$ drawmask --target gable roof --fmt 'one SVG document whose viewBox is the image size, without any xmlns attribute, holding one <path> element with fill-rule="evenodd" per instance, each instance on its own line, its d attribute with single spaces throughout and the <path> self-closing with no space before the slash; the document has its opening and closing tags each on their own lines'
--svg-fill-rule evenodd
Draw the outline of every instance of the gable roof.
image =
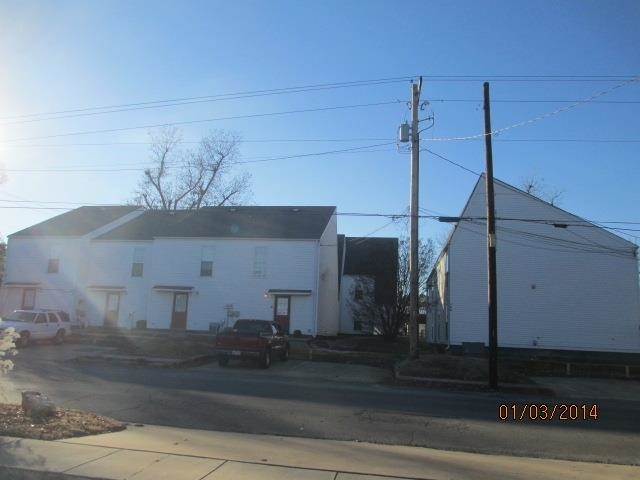
<svg viewBox="0 0 640 480">
<path fill-rule="evenodd" d="M 137 210 L 139 206 L 84 206 L 52 218 L 17 232 L 10 235 L 11 237 L 24 236 L 63 236 L 68 237 L 85 235 L 96 229 L 108 224 L 127 214 Z"/>
<path fill-rule="evenodd" d="M 534 219 L 524 219 L 533 222 L 540 221 L 542 222 L 562 224 L 568 222 L 568 226 L 586 227 L 595 228 L 610 239 L 620 244 L 622 249 L 627 248 L 632 252 L 639 248 L 635 244 L 612 232 L 596 224 L 558 207 L 536 196 L 503 181 L 499 180 L 494 177 L 494 186 L 509 190 L 515 194 L 528 199 L 546 207 L 550 212 L 554 212 L 555 215 L 542 219 L 538 218 Z M 471 202 L 474 196 L 480 188 L 484 194 L 485 182 L 485 175 L 483 172 L 479 177 L 460 214 L 461 217 L 466 217 L 466 214 L 471 207 Z M 435 267 L 443 255 L 448 249 L 454 235 L 458 229 L 460 222 L 457 222 L 454 227 L 450 232 L 444 245 L 434 264 L 434 268 L 431 273 L 435 272 Z M 496 209 L 505 204 L 496 193 Z M 499 224 L 505 221 L 496 213 L 496 218 L 497 228 L 500 228 Z M 486 211 L 482 214 L 486 216 Z"/>
<path fill-rule="evenodd" d="M 173 238 L 197 237 L 222 238 L 267 238 L 290 239 L 319 239 L 324 231 L 331 217 L 335 213 L 336 207 L 330 206 L 313 207 L 309 206 L 239 206 L 237 207 L 207 207 L 197 210 L 179 210 L 175 211 L 157 210 L 150 210 L 130 221 L 98 237 L 97 240 L 151 240 L 158 237 Z"/>
</svg>

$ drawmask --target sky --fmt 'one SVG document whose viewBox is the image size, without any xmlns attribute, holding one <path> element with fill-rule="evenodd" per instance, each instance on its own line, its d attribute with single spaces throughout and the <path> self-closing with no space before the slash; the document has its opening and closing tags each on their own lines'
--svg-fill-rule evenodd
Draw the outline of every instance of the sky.
<svg viewBox="0 0 640 480">
<path fill-rule="evenodd" d="M 239 172 L 248 172 L 252 179 L 252 205 L 335 205 L 340 213 L 338 231 L 351 236 L 406 236 L 406 222 L 378 216 L 352 216 L 347 213 L 402 214 L 408 210 L 410 158 L 406 144 L 397 144 L 397 126 L 409 119 L 410 82 L 423 75 L 420 169 L 420 206 L 422 215 L 459 215 L 485 163 L 482 82 L 490 82 L 495 177 L 518 187 L 531 175 L 545 182 L 548 191 L 563 191 L 558 206 L 589 220 L 615 223 L 616 233 L 640 236 L 639 214 L 640 80 L 640 1 L 369 1 L 361 0 L 285 1 L 20 1 L 0 0 L 0 171 L 0 236 L 9 234 L 83 204 L 126 204 L 150 161 L 149 137 L 154 125 L 177 124 L 187 148 L 217 128 L 241 135 Z M 420 223 L 420 235 L 442 241 L 451 225 L 424 218 Z M 197 102 L 166 102 L 204 96 Z"/>
</svg>

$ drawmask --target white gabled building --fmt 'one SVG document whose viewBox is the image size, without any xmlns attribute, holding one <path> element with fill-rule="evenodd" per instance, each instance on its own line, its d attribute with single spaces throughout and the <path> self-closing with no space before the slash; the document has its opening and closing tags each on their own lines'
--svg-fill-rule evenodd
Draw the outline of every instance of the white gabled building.
<svg viewBox="0 0 640 480">
<path fill-rule="evenodd" d="M 336 207 L 209 207 L 194 211 L 142 211 L 133 207 L 82 207 L 9 236 L 5 283 L 0 294 L 0 314 L 19 308 L 63 308 L 85 325 L 132 327 L 145 325 L 149 328 L 203 330 L 234 321 L 236 317 L 275 319 L 289 331 L 312 335 L 335 335 L 339 328 L 337 234 Z M 104 213 L 99 220 L 100 208 L 115 218 Z"/>
<path fill-rule="evenodd" d="M 73 315 L 76 305 L 82 298 L 81 294 L 87 279 L 91 241 L 96 237 L 142 214 L 143 210 L 133 206 L 110 206 L 106 207 L 81 207 L 8 236 L 5 264 L 5 274 L 0 292 L 0 314 L 8 314 L 14 309 L 48 308 L 55 309 L 62 309 Z"/>
<path fill-rule="evenodd" d="M 503 182 L 495 180 L 496 238 L 498 289 L 498 347 L 616 352 L 640 352 L 640 296 L 639 292 L 637 246 L 610 232 Z M 485 179 L 483 175 L 477 183 L 429 278 L 428 285 L 429 312 L 428 317 L 428 337 L 430 342 L 455 346 L 468 342 L 488 343 L 486 210 Z"/>
</svg>

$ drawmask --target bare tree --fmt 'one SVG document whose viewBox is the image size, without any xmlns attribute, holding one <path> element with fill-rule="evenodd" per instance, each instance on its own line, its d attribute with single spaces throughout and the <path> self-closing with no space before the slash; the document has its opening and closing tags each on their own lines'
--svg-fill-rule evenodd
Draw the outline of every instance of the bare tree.
<svg viewBox="0 0 640 480">
<path fill-rule="evenodd" d="M 561 200 L 562 195 L 564 194 L 564 190 L 549 187 L 543 178 L 536 175 L 529 175 L 521 179 L 521 186 L 524 191 L 545 201 L 552 205 L 557 206 Z"/>
<path fill-rule="evenodd" d="M 408 320 L 410 283 L 409 266 L 409 242 L 406 238 L 399 241 L 397 280 L 396 294 L 394 303 L 381 302 L 375 296 L 375 282 L 369 276 L 362 276 L 355 281 L 350 293 L 348 304 L 352 314 L 353 319 L 368 327 L 381 333 L 386 341 L 394 341 Z M 435 247 L 432 239 L 419 241 L 419 292 L 424 296 L 426 289 L 428 276 L 435 260 Z"/>
<path fill-rule="evenodd" d="M 164 128 L 150 134 L 152 139 L 151 152 L 152 168 L 146 169 L 135 193 L 134 203 L 153 209 L 175 210 L 180 209 L 198 209 L 205 206 L 237 205 L 245 201 L 250 192 L 250 176 L 245 173 L 232 176 L 232 170 L 237 161 L 240 138 L 235 134 L 222 131 L 215 131 L 203 138 L 195 149 L 181 149 L 181 134 L 177 128 Z"/>
</svg>

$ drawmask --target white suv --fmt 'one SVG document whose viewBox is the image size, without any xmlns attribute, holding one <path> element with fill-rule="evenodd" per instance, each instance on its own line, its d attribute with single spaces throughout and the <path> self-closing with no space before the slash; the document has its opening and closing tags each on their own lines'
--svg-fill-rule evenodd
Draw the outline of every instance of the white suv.
<svg viewBox="0 0 640 480">
<path fill-rule="evenodd" d="M 52 339 L 58 344 L 62 344 L 70 330 L 69 316 L 65 312 L 58 310 L 16 310 L 7 316 L 0 319 L 0 330 L 13 327 L 20 336 L 16 342 L 18 346 L 25 347 L 32 341 L 46 339 Z"/>
</svg>

